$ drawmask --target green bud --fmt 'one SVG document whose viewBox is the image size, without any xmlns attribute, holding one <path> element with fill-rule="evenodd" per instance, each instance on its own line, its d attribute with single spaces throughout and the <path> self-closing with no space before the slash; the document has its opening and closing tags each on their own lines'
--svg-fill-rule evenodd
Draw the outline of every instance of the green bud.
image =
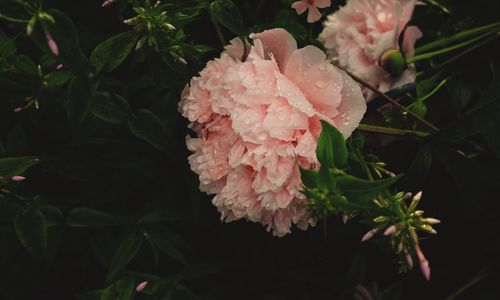
<svg viewBox="0 0 500 300">
<path fill-rule="evenodd" d="M 385 216 L 378 216 L 380 217 L 376 217 L 373 221 L 376 223 L 380 223 L 389 221 L 389 218 Z"/>
<path fill-rule="evenodd" d="M 54 18 L 49 14 L 45 12 L 41 11 L 43 12 L 39 12 L 37 17 L 43 22 L 48 22 L 46 23 L 54 24 L 55 22 Z"/>
<path fill-rule="evenodd" d="M 37 20 L 37 15 L 34 15 L 30 20 L 28 23 L 26 30 L 27 35 L 30 36 L 32 34 L 34 26 Z"/>
<path fill-rule="evenodd" d="M 403 73 L 406 68 L 407 64 L 406 65 L 406 60 L 402 52 L 396 49 L 392 49 L 385 52 L 380 59 L 379 65 L 393 77 L 399 77 Z"/>
</svg>

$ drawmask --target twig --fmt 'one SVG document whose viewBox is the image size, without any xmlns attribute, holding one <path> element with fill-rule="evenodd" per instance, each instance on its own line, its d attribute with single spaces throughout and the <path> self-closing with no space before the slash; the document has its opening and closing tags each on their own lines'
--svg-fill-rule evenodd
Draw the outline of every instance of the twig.
<svg viewBox="0 0 500 300">
<path fill-rule="evenodd" d="M 221 28 L 214 15 L 210 6 L 208 9 L 213 25 L 214 23 L 215 30 L 223 49 L 226 45 L 226 44 Z"/>
<path fill-rule="evenodd" d="M 429 133 L 421 131 L 409 130 L 405 129 L 393 128 L 384 127 L 380 126 L 365 124 L 360 124 L 358 128 L 357 129 L 361 131 L 376 133 L 391 135 L 403 136 L 408 135 L 414 135 L 420 137 L 425 137 L 429 135 Z"/>
<path fill-rule="evenodd" d="M 405 107 L 392 98 L 377 89 L 362 79 L 337 64 L 333 63 L 335 66 L 344 71 L 351 77 L 356 81 L 369 89 L 385 99 L 389 102 L 401 109 L 420 122 L 424 124 L 433 130 L 433 131 L 438 132 L 439 130 L 438 128 L 428 121 L 419 116 L 415 113 L 409 109 Z"/>
</svg>

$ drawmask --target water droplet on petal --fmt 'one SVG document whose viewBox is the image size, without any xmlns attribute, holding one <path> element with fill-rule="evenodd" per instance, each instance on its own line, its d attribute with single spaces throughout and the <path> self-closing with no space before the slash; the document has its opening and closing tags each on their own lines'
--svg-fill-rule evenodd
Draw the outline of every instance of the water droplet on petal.
<svg viewBox="0 0 500 300">
<path fill-rule="evenodd" d="M 325 71 L 326 69 L 326 65 L 324 64 L 320 64 L 318 67 L 319 70 L 321 71 Z"/>
<path fill-rule="evenodd" d="M 316 86 L 321 89 L 325 88 L 327 87 L 329 83 L 328 81 L 320 80 L 316 82 Z"/>
</svg>

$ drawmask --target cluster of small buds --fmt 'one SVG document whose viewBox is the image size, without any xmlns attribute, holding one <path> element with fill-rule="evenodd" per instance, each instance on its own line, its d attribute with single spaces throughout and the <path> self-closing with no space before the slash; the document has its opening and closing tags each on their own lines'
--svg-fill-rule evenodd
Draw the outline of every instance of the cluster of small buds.
<svg viewBox="0 0 500 300">
<path fill-rule="evenodd" d="M 437 234 L 437 232 L 432 226 L 441 222 L 437 219 L 423 217 L 424 211 L 420 210 L 415 210 L 422 196 L 422 191 L 412 197 L 411 193 L 398 193 L 394 198 L 400 203 L 402 212 L 405 217 L 380 216 L 373 219 L 375 226 L 364 235 L 361 240 L 365 241 L 373 237 L 376 233 L 381 232 L 390 238 L 391 245 L 396 254 L 404 257 L 404 264 L 400 271 L 405 271 L 413 268 L 413 257 L 417 258 L 419 262 L 421 271 L 426 279 L 430 280 L 430 266 L 421 249 L 418 240 L 417 231 L 423 231 L 432 234 Z M 405 201 L 411 199 L 410 205 L 406 205 Z"/>
<path fill-rule="evenodd" d="M 123 22 L 128 25 L 133 27 L 137 32 L 145 34 L 142 38 L 140 38 L 136 46 L 136 50 L 141 48 L 146 42 L 150 46 L 154 46 L 158 48 L 157 36 L 176 29 L 168 20 L 167 13 L 162 6 L 160 1 L 156 1 L 154 5 L 150 5 L 150 1 L 146 1 L 144 7 L 134 7 L 133 9 L 137 16 L 124 20 Z"/>
</svg>

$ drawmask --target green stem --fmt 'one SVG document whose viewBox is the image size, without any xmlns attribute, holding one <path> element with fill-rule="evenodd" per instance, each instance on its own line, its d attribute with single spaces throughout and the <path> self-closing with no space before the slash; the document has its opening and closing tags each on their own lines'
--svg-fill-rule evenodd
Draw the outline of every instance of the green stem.
<svg viewBox="0 0 500 300">
<path fill-rule="evenodd" d="M 403 220 L 407 217 L 406 216 L 401 207 L 401 206 L 400 202 L 395 199 L 391 193 L 390 194 L 388 190 L 384 190 L 384 195 L 390 202 L 392 210 L 392 212 L 396 214 L 396 216 L 402 220 Z"/>
<path fill-rule="evenodd" d="M 360 124 L 358 128 L 357 129 L 361 131 L 376 133 L 391 135 L 403 136 L 410 135 L 414 135 L 420 137 L 425 137 L 430 135 L 429 133 L 421 131 L 409 130 L 405 129 L 393 128 L 379 126 L 366 124 Z"/>
<path fill-rule="evenodd" d="M 497 32 L 497 34 L 486 39 L 469 48 L 445 61 L 433 67 L 436 69 L 439 69 L 448 64 L 456 60 L 472 51 L 497 38 L 500 33 L 500 32 Z"/>
<path fill-rule="evenodd" d="M 494 30 L 486 33 L 474 38 L 467 41 L 450 47 L 435 51 L 422 54 L 411 57 L 407 59 L 407 64 L 411 64 L 415 62 L 420 60 L 429 59 L 435 56 L 447 53 L 463 47 L 476 42 L 485 38 L 493 34 L 497 34 L 500 29 L 499 27 L 498 30 Z"/>
<path fill-rule="evenodd" d="M 430 43 L 419 47 L 415 49 L 415 54 L 418 55 L 425 52 L 446 46 L 451 43 L 459 41 L 489 31 L 493 29 L 500 28 L 500 22 L 495 23 L 479 27 L 464 31 L 458 33 L 449 37 L 444 38 Z"/>
<path fill-rule="evenodd" d="M 0 13 L 0 19 L 1 19 L 12 22 L 19 23 L 28 23 L 29 21 L 30 20 L 26 20 L 15 18 L 9 17 L 4 15 Z"/>
<path fill-rule="evenodd" d="M 211 9 L 212 8 L 208 8 L 209 13 L 213 24 L 214 24 L 215 30 L 216 32 L 223 49 L 226 45 L 226 44 L 221 28 L 214 15 Z"/>
<path fill-rule="evenodd" d="M 376 88 L 364 80 L 350 72 L 346 69 L 339 65 L 334 63 L 331 63 L 345 72 L 353 79 L 389 102 L 395 106 L 402 110 L 415 119 L 424 124 L 433 130 L 438 133 L 439 129 L 434 125 L 399 103 L 399 102 L 390 97 L 386 94 L 380 91 Z"/>
</svg>

